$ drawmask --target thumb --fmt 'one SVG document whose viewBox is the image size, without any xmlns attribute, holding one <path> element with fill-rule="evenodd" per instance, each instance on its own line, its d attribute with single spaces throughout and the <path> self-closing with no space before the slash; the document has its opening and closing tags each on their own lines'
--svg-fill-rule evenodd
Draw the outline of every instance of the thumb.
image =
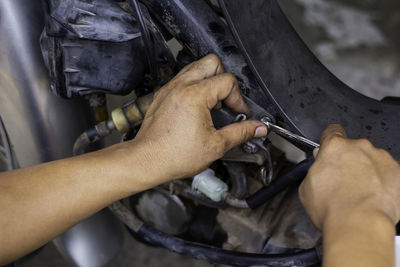
<svg viewBox="0 0 400 267">
<path fill-rule="evenodd" d="M 219 135 L 223 138 L 225 145 L 225 151 L 227 151 L 234 147 L 247 141 L 255 137 L 262 137 L 267 135 L 268 131 L 266 126 L 259 121 L 248 120 L 240 122 L 231 124 L 222 128 L 216 132 Z"/>
<path fill-rule="evenodd" d="M 337 124 L 331 124 L 322 132 L 320 140 L 321 146 L 324 146 L 324 142 L 325 143 L 329 140 L 335 137 L 338 137 L 347 138 L 347 135 L 345 130 L 341 125 Z"/>
</svg>

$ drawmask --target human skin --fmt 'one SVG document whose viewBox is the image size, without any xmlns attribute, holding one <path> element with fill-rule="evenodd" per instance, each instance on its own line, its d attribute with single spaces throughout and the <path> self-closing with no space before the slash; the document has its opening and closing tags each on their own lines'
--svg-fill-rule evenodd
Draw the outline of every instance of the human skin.
<svg viewBox="0 0 400 267">
<path fill-rule="evenodd" d="M 385 267 L 394 266 L 394 246 L 395 224 L 399 221 L 400 211 L 400 166 L 387 151 L 375 147 L 367 140 L 353 140 L 346 138 L 345 130 L 340 125 L 330 125 L 323 133 L 321 137 L 321 146 L 319 151 L 315 151 L 316 160 L 299 190 L 301 200 L 314 224 L 323 231 L 323 267 L 370 267 L 374 266 Z"/>
<path fill-rule="evenodd" d="M 147 113 L 139 132 L 134 140 L 115 145 L 99 151 L 79 156 L 0 174 L 0 265 L 5 264 L 41 246 L 79 222 L 115 201 L 174 179 L 189 177 L 202 171 L 210 164 L 221 157 L 231 148 L 254 137 L 261 137 L 267 135 L 267 128 L 259 121 L 246 121 L 230 125 L 218 130 L 214 128 L 209 110 L 221 107 L 222 101 L 235 112 L 249 114 L 249 110 L 240 93 L 237 81 L 233 75 L 225 73 L 218 57 L 210 54 L 204 58 L 187 66 L 173 79 L 156 93 L 154 100 Z"/>
</svg>

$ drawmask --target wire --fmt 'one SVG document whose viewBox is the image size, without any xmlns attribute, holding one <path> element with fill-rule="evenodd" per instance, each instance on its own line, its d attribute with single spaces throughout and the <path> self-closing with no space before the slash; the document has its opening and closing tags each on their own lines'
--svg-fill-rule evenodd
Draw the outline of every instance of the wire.
<svg viewBox="0 0 400 267">
<path fill-rule="evenodd" d="M 143 42 L 146 52 L 147 59 L 151 75 L 156 81 L 158 77 L 156 66 L 156 60 L 154 55 L 153 46 L 151 42 L 151 38 L 144 21 L 143 15 L 138 2 L 137 0 L 131 0 L 132 5 L 134 9 L 137 20 L 139 24 Z"/>
<path fill-rule="evenodd" d="M 309 249 L 294 253 L 282 254 L 260 254 L 223 250 L 223 249 L 184 240 L 164 233 L 144 223 L 138 218 L 124 205 L 118 201 L 108 207 L 127 227 L 150 244 L 162 247 L 179 254 L 185 255 L 204 260 L 212 263 L 233 266 L 272 266 L 276 267 L 299 266 L 308 266 L 318 264 L 320 260 L 316 249 Z"/>
<path fill-rule="evenodd" d="M 281 175 L 276 178 L 266 187 L 264 187 L 245 200 L 250 208 L 254 209 L 260 206 L 281 192 L 290 185 L 295 183 L 300 182 L 305 178 L 307 174 L 309 169 L 314 162 L 314 158 L 308 158 L 285 172 Z"/>
</svg>

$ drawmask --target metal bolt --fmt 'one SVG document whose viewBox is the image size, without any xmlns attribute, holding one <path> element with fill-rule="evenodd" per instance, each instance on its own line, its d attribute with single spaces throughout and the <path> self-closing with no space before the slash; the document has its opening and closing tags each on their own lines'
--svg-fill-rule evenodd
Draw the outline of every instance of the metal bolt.
<svg viewBox="0 0 400 267">
<path fill-rule="evenodd" d="M 273 119 L 267 116 L 265 116 L 261 118 L 260 121 L 264 123 L 264 124 L 268 126 L 268 124 L 273 123 Z"/>
<path fill-rule="evenodd" d="M 243 150 L 247 153 L 252 154 L 257 153 L 259 149 L 257 145 L 251 142 L 246 142 L 243 146 Z"/>
</svg>

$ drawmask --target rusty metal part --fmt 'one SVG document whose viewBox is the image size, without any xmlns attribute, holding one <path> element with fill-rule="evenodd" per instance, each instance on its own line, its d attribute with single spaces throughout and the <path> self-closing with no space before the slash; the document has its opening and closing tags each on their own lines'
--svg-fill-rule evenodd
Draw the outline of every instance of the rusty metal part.
<svg viewBox="0 0 400 267">
<path fill-rule="evenodd" d="M 227 193 L 224 198 L 224 202 L 230 206 L 231 207 L 241 209 L 248 209 L 249 207 L 246 201 L 239 199 L 238 198 L 234 196 L 229 193 Z"/>
<path fill-rule="evenodd" d="M 139 219 L 124 205 L 119 201 L 117 201 L 108 206 L 108 207 L 111 211 L 115 215 L 124 223 L 131 229 L 136 232 L 145 224 Z"/>
<path fill-rule="evenodd" d="M 90 144 L 100 140 L 103 137 L 107 136 L 112 132 L 113 128 L 113 124 L 110 123 L 106 121 L 103 121 L 91 129 L 88 130 L 81 134 L 77 139 L 74 144 L 73 149 L 73 155 L 79 155 L 85 153 L 85 152 L 87 148 Z"/>
<path fill-rule="evenodd" d="M 100 122 L 108 120 L 108 112 L 106 102 L 106 98 L 104 94 L 91 94 L 86 97 L 88 99 L 90 107 L 92 108 L 95 118 L 96 122 Z"/>
<path fill-rule="evenodd" d="M 152 102 L 154 95 L 153 93 L 146 95 L 141 97 L 127 104 L 120 108 L 118 108 L 112 111 L 111 116 L 113 122 L 116 128 L 120 133 L 124 133 L 128 132 L 128 130 L 141 124 L 148 109 Z"/>
<path fill-rule="evenodd" d="M 121 108 L 114 109 L 111 114 L 112 120 L 107 121 L 103 121 L 91 129 L 88 130 L 81 134 L 76 140 L 73 147 L 73 154 L 77 155 L 85 153 L 86 149 L 90 144 L 100 140 L 104 137 L 109 135 L 115 128 L 122 133 L 126 133 L 130 129 L 141 124 L 144 118 L 144 116 L 153 100 L 153 93 L 138 98 L 134 101 L 125 105 Z"/>
</svg>

